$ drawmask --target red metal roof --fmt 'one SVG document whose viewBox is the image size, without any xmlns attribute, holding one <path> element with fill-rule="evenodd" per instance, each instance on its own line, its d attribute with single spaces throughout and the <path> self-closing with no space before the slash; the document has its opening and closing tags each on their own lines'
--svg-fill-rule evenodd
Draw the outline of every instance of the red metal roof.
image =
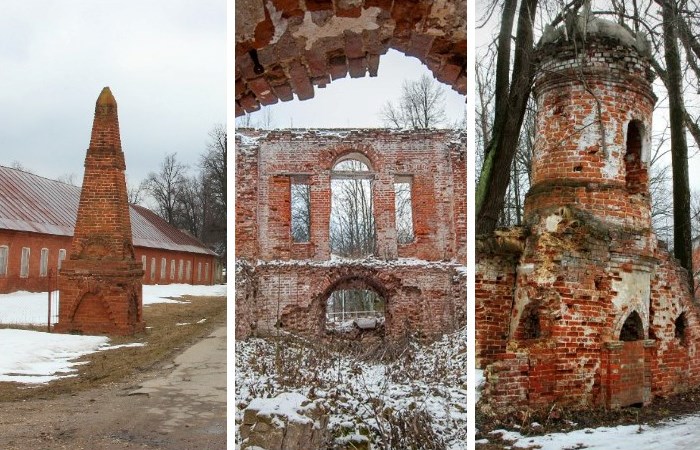
<svg viewBox="0 0 700 450">
<path fill-rule="evenodd" d="M 0 166 L 0 229 L 31 232 L 72 237 L 75 224 L 80 196 L 80 188 L 15 169 Z M 194 237 L 173 227 L 150 210 L 137 205 L 130 205 L 130 216 L 134 246 L 216 255 Z"/>
</svg>

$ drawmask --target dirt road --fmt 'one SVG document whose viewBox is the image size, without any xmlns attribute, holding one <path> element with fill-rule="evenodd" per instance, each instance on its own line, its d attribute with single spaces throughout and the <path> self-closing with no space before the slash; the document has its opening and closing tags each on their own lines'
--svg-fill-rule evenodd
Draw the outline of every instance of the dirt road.
<svg viewBox="0 0 700 450">
<path fill-rule="evenodd" d="M 0 449 L 149 449 L 226 449 L 226 327 L 221 327 L 177 356 L 172 364 L 142 375 L 136 380 L 46 400 L 29 400 L 21 402 L 0 403 Z"/>
</svg>

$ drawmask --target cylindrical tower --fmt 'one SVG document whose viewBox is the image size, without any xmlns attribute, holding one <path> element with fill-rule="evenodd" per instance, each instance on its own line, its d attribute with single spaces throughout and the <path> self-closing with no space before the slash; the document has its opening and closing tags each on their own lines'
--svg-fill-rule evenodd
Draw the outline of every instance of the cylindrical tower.
<svg viewBox="0 0 700 450">
<path fill-rule="evenodd" d="M 585 212 L 606 223 L 639 230 L 650 228 L 651 222 L 648 182 L 650 135 L 653 106 L 656 100 L 651 87 L 653 75 L 649 68 L 648 43 L 644 37 L 634 36 L 622 26 L 601 19 L 594 19 L 576 26 L 576 33 L 566 32 L 565 28 L 546 31 L 537 51 L 539 67 L 533 86 L 537 104 L 536 134 L 530 187 L 525 206 L 526 219 L 534 225 L 562 207 Z"/>
</svg>

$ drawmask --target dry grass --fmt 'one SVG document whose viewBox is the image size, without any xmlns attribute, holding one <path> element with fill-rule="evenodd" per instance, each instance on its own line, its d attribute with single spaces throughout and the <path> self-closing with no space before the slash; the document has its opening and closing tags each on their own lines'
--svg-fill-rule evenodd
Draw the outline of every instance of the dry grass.
<svg viewBox="0 0 700 450">
<path fill-rule="evenodd" d="M 61 394 L 70 394 L 78 391 L 127 380 L 143 372 L 169 362 L 171 358 L 199 339 L 207 335 L 215 328 L 226 323 L 226 297 L 183 297 L 191 303 L 165 304 L 154 304 L 144 308 L 144 318 L 148 328 L 146 332 L 130 337 L 112 337 L 111 345 L 139 342 L 146 343 L 144 347 L 124 348 L 98 352 L 87 355 L 79 360 L 88 363 L 79 366 L 79 376 L 57 380 L 47 384 L 38 386 L 4 382 L 0 382 L 0 402 L 4 402 L 40 398 L 48 398 Z M 202 319 L 207 319 L 203 324 L 195 323 Z M 190 323 L 180 327 L 176 323 Z M 40 332 L 46 328 L 37 327 Z"/>
</svg>

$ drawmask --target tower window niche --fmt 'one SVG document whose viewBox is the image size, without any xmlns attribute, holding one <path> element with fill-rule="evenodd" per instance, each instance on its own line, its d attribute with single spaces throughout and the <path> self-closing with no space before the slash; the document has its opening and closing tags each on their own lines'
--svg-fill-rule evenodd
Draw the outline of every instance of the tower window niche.
<svg viewBox="0 0 700 450">
<path fill-rule="evenodd" d="M 675 338 L 680 340 L 680 343 L 683 344 L 685 343 L 686 332 L 687 322 L 685 311 L 676 318 L 674 325 Z"/>
<path fill-rule="evenodd" d="M 647 171 L 642 160 L 642 133 L 643 127 L 640 121 L 634 120 L 628 124 L 627 133 L 625 158 L 625 181 L 627 191 L 631 194 L 644 194 L 647 190 L 647 184 L 648 178 Z"/>
</svg>

